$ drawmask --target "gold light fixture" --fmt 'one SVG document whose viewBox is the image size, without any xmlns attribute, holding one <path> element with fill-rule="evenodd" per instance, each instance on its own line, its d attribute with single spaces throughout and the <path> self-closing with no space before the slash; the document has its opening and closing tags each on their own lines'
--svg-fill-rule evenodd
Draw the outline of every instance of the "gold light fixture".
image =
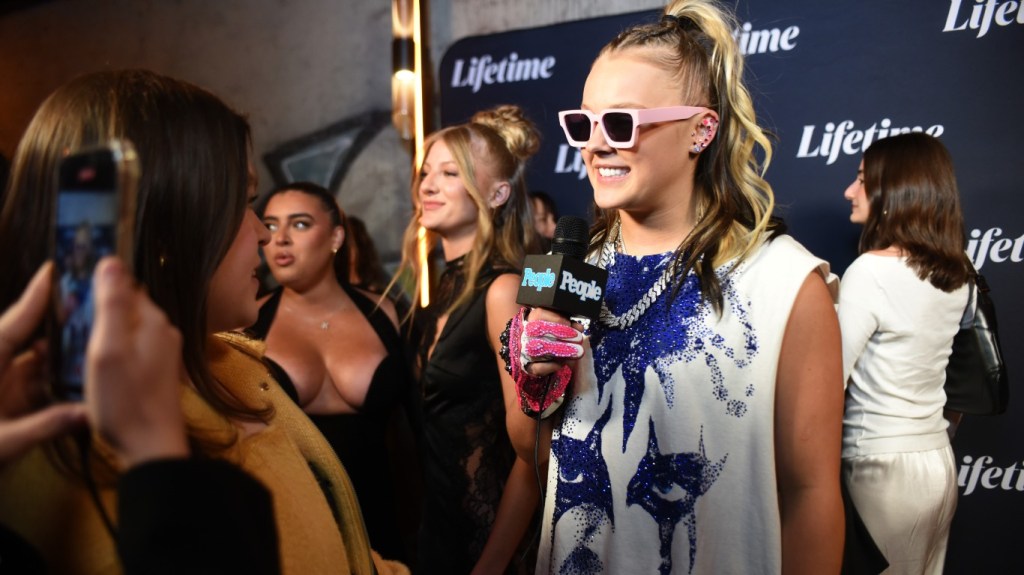
<svg viewBox="0 0 1024 575">
<path fill-rule="evenodd" d="M 423 71 L 420 0 L 392 0 L 393 41 L 392 46 L 392 120 L 400 138 L 411 147 L 414 174 L 419 170 L 423 159 L 424 124 Z M 427 247 L 427 231 L 421 227 L 418 231 L 418 256 L 421 273 L 419 289 L 421 306 L 426 307 L 430 300 L 429 255 Z"/>
<path fill-rule="evenodd" d="M 407 143 L 414 143 L 417 120 L 419 115 L 418 102 L 421 98 L 417 95 L 421 86 L 419 67 L 417 65 L 418 55 L 418 0 L 392 0 L 392 121 L 401 139 Z"/>
</svg>

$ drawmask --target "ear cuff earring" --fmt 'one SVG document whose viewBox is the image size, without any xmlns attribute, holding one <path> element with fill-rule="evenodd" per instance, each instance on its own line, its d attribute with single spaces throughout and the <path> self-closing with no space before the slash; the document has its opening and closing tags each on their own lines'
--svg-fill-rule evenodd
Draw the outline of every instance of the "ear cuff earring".
<svg viewBox="0 0 1024 575">
<path fill-rule="evenodd" d="M 706 117 L 701 121 L 701 130 L 703 137 L 700 141 L 695 143 L 692 149 L 693 153 L 699 153 L 708 146 L 713 135 L 717 129 L 718 122 L 714 118 Z M 691 137 L 696 137 L 696 131 L 691 132 Z"/>
</svg>

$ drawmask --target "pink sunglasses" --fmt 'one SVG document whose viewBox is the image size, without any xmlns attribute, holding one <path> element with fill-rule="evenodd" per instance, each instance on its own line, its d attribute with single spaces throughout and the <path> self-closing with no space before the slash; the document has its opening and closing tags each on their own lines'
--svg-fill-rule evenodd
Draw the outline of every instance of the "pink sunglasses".
<svg viewBox="0 0 1024 575">
<path fill-rule="evenodd" d="M 639 109 L 607 109 L 597 113 L 582 109 L 559 112 L 559 121 L 570 145 L 580 148 L 584 147 L 591 137 L 594 124 L 600 125 L 606 141 L 612 148 L 630 148 L 635 145 L 639 126 L 647 124 L 669 121 L 685 120 L 710 109 L 704 107 L 686 106 L 672 106 L 666 107 Z"/>
</svg>

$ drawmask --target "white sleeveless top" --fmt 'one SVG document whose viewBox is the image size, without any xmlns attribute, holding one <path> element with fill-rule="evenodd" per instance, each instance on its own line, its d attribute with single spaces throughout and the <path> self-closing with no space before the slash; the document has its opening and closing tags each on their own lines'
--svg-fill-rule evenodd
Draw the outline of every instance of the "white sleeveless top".
<svg viewBox="0 0 1024 575">
<path fill-rule="evenodd" d="M 690 274 L 670 307 L 668 288 L 633 325 L 618 331 L 593 321 L 584 358 L 580 361 L 573 391 L 553 434 L 537 573 L 778 573 L 781 569 L 781 532 L 774 459 L 773 420 L 776 372 L 784 331 L 796 295 L 809 274 L 816 271 L 829 280 L 834 295 L 838 285 L 826 264 L 788 236 L 781 236 L 755 250 L 739 267 L 730 262 L 717 271 L 724 298 L 721 317 L 700 297 L 695 274 Z M 661 275 L 670 254 L 636 257 L 618 255 L 610 265 L 605 302 L 612 313 L 620 316 L 632 307 Z"/>
</svg>

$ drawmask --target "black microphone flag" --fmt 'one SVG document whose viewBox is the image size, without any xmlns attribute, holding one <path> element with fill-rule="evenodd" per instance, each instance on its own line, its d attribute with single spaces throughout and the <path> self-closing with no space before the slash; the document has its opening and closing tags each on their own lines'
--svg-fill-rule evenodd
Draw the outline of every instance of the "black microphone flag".
<svg viewBox="0 0 1024 575">
<path fill-rule="evenodd" d="M 545 255 L 529 255 L 524 259 L 522 281 L 516 300 L 518 304 L 549 309 L 568 317 L 585 317 L 596 320 L 600 312 L 604 288 L 607 280 L 607 271 L 583 261 L 589 244 L 588 225 L 584 219 L 574 216 L 564 216 L 558 220 L 552 246 L 552 253 Z"/>
</svg>

